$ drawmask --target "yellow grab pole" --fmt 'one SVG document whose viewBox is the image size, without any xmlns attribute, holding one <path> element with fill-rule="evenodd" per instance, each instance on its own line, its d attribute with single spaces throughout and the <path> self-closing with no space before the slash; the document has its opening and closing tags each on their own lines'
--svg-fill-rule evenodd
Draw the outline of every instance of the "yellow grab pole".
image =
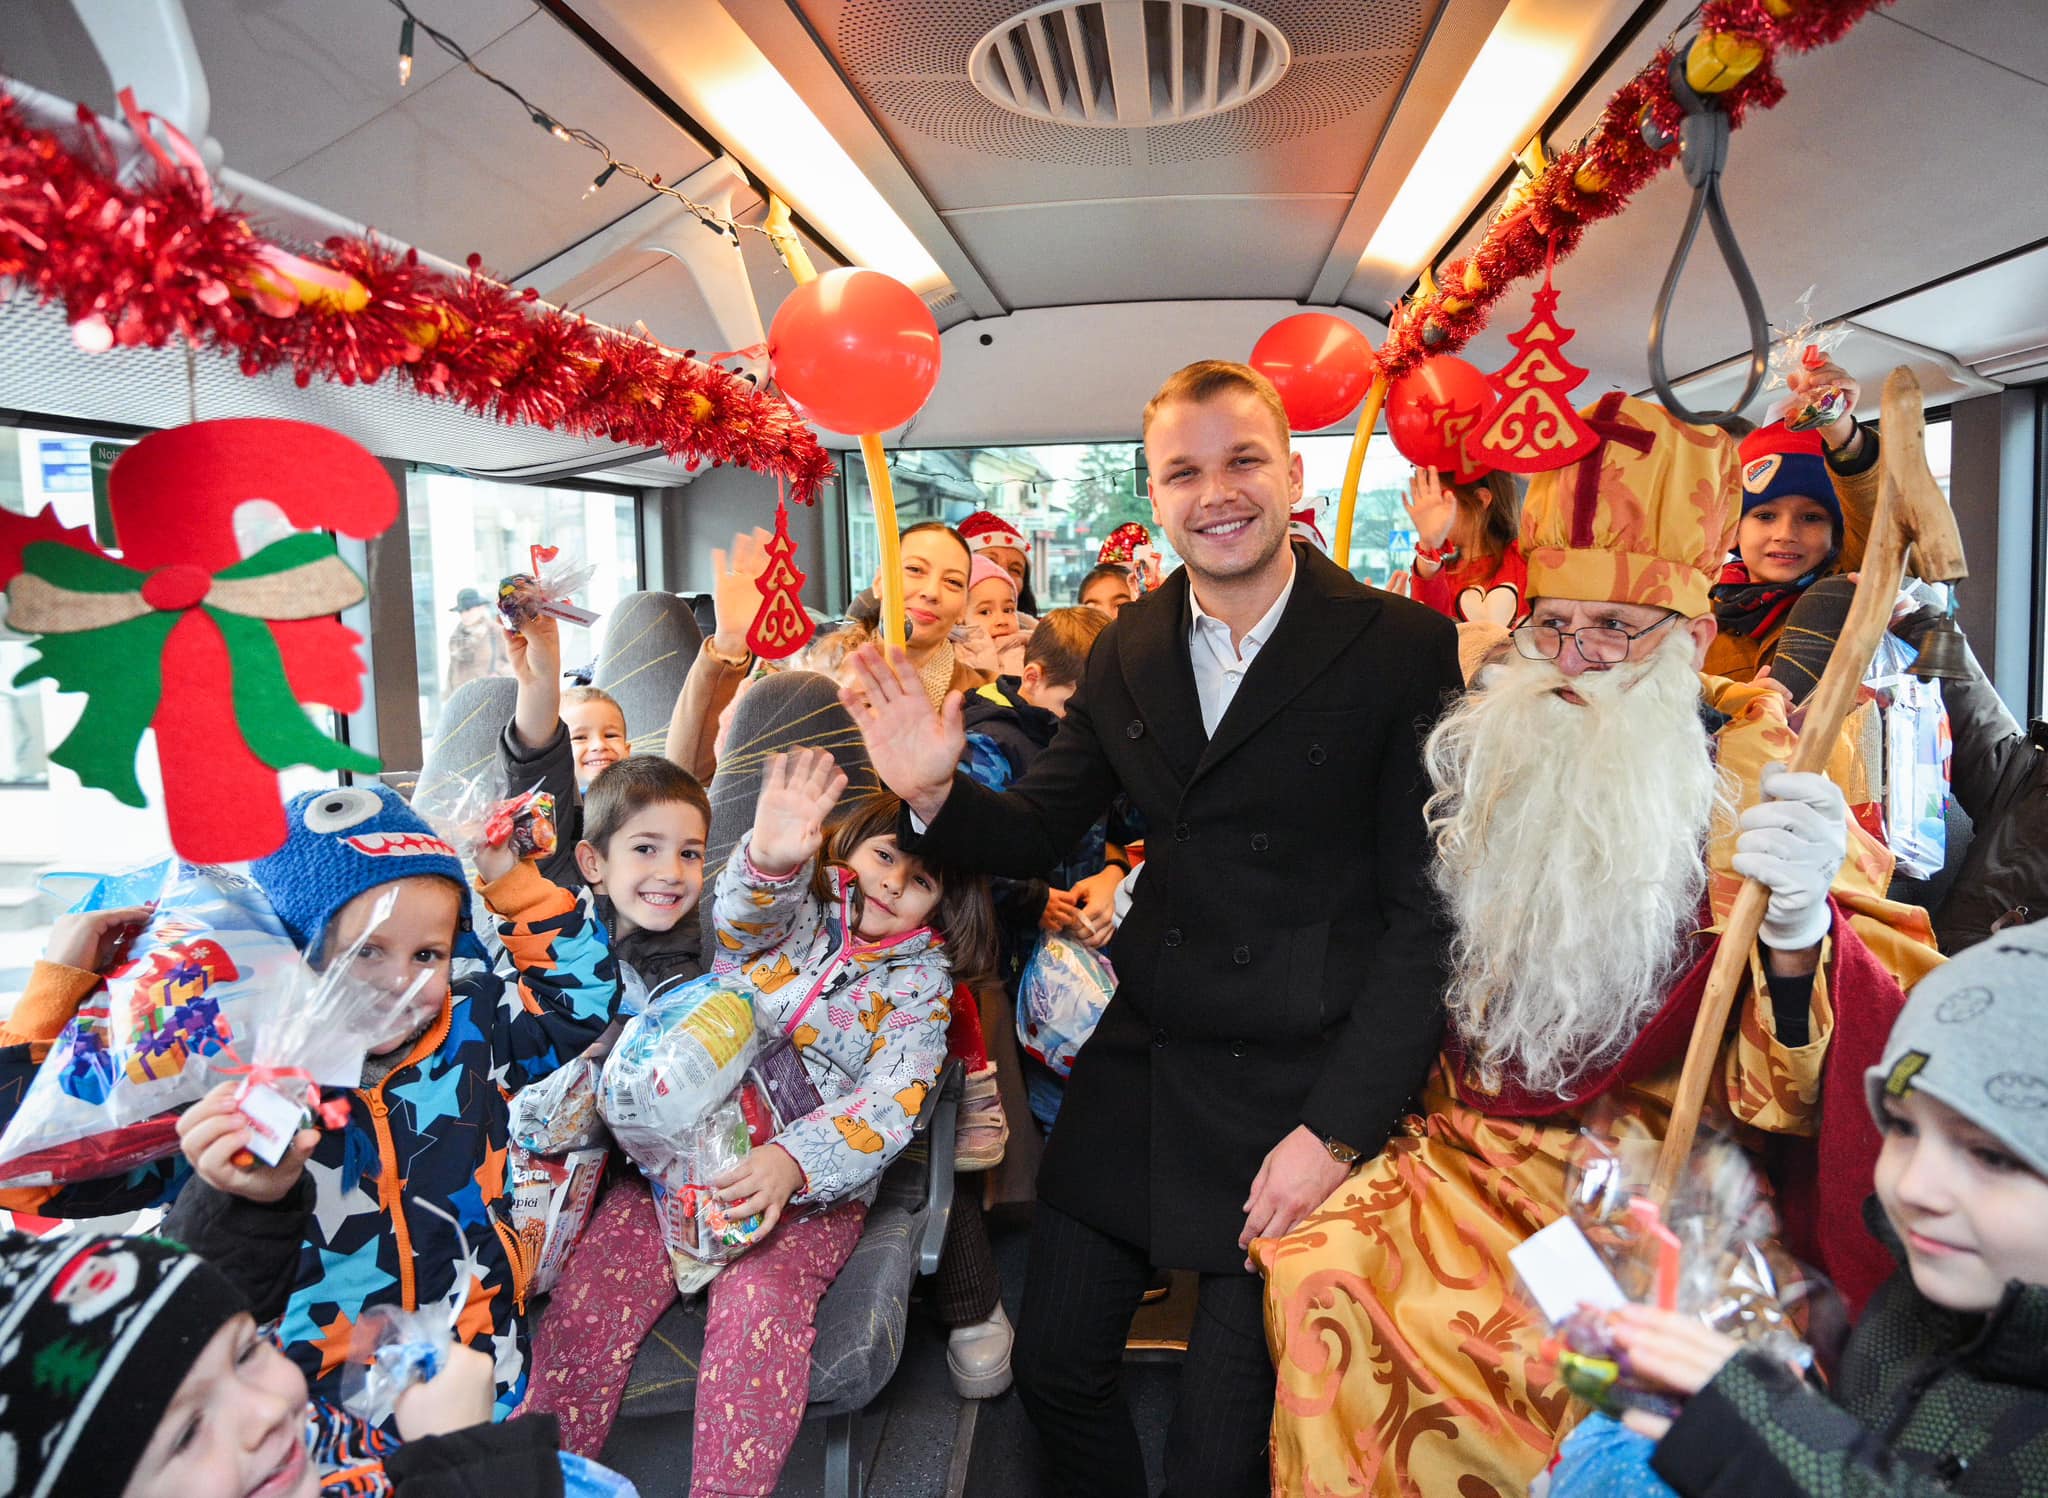
<svg viewBox="0 0 2048 1498">
<path fill-rule="evenodd" d="M 1333 534 L 1332 555 L 1339 565 L 1349 570 L 1354 513 L 1366 453 L 1373 430 L 1377 423 L 1389 386 L 1385 375 L 1376 376 L 1364 402 L 1350 451 Z"/>
<path fill-rule="evenodd" d="M 898 529 L 892 483 L 881 438 L 878 434 L 865 434 L 859 439 L 873 504 L 881 554 L 881 620 L 885 642 L 898 651 L 906 648 L 904 600 Z"/>
</svg>

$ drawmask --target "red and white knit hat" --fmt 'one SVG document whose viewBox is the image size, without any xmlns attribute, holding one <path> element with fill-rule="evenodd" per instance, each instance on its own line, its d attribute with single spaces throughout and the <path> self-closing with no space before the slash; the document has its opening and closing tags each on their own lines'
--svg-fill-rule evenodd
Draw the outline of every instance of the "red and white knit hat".
<svg viewBox="0 0 2048 1498">
<path fill-rule="evenodd" d="M 972 550 L 977 553 L 993 548 L 1004 548 L 1027 552 L 1027 544 L 1021 532 L 1012 524 L 990 511 L 981 510 L 966 518 L 957 528 Z"/>
</svg>

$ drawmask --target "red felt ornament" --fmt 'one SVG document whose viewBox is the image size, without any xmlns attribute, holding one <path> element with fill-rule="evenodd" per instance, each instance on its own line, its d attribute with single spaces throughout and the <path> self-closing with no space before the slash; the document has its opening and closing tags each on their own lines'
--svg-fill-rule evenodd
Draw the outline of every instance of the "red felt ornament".
<svg viewBox="0 0 2048 1498">
<path fill-rule="evenodd" d="M 815 623 L 798 597 L 807 577 L 795 564 L 796 542 L 789 536 L 787 505 L 778 499 L 775 533 L 765 547 L 769 562 L 755 583 L 764 598 L 747 634 L 748 649 L 763 659 L 785 659 L 807 644 L 815 632 Z"/>
<path fill-rule="evenodd" d="M 1528 474 L 1564 467 L 1588 455 L 1601 438 L 1578 414 L 1570 395 L 1589 373 L 1562 356 L 1562 346 L 1576 335 L 1556 318 L 1557 294 L 1548 274 L 1535 297 L 1530 323 L 1509 338 L 1517 351 L 1505 367 L 1485 377 L 1500 399 L 1484 426 L 1467 441 L 1465 449 L 1472 460 L 1512 472 Z"/>
<path fill-rule="evenodd" d="M 287 831 L 276 771 L 294 764 L 375 774 L 378 761 L 325 737 L 303 712 L 307 703 L 352 713 L 362 705 L 361 639 L 334 616 L 364 595 L 361 581 L 338 557 L 330 531 L 368 540 L 398 516 L 397 493 L 381 463 L 357 444 L 327 429 L 291 420 L 240 419 L 201 423 L 152 434 L 122 454 L 109 476 L 110 505 L 122 548 L 118 560 L 103 553 L 84 531 L 65 531 L 46 517 L 0 516 L 0 584 L 7 585 L 10 627 L 37 636 L 38 659 L 16 682 L 44 679 L 88 697 L 79 725 L 49 757 L 130 805 L 145 805 L 134 765 L 143 730 L 155 729 L 171 843 L 190 862 L 225 863 L 263 856 L 282 845 Z M 257 498 L 276 504 L 299 531 L 244 557 L 232 523 L 239 506 Z"/>
<path fill-rule="evenodd" d="M 1484 374 L 1465 360 L 1441 354 L 1393 382 L 1385 404 L 1389 433 L 1400 452 L 1415 465 L 1450 472 L 1455 483 L 1471 483 L 1483 476 L 1487 466 L 1468 455 L 1465 444 L 1491 412 L 1495 396 Z"/>
<path fill-rule="evenodd" d="M 1341 420 L 1359 405 L 1376 375 L 1376 360 L 1369 340 L 1353 326 L 1327 313 L 1300 313 L 1281 320 L 1260 336 L 1248 362 L 1274 383 L 1293 429 L 1313 432 Z"/>
</svg>

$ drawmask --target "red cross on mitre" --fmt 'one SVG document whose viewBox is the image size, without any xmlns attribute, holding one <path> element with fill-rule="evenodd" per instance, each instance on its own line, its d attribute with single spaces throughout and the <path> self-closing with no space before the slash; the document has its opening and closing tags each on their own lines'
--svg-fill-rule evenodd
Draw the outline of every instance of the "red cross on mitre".
<svg viewBox="0 0 2048 1498">
<path fill-rule="evenodd" d="M 1591 415 L 1582 420 L 1600 438 L 1591 451 L 1579 462 L 1572 499 L 1572 518 L 1569 545 L 1579 550 L 1596 548 L 1594 525 L 1598 510 L 1599 486 L 1608 443 L 1616 441 L 1638 453 L 1648 453 L 1654 445 L 1655 435 L 1648 429 L 1620 416 L 1620 408 L 1626 397 L 1622 391 L 1611 391 L 1600 399 Z"/>
</svg>

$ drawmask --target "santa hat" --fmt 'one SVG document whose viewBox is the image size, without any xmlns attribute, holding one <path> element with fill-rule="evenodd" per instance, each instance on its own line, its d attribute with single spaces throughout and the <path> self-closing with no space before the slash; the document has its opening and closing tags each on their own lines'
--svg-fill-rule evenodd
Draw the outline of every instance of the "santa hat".
<svg viewBox="0 0 2048 1498">
<path fill-rule="evenodd" d="M 1016 581 L 1009 571 L 985 555 L 977 554 L 972 559 L 969 584 L 969 593 L 984 582 L 999 581 L 1005 585 L 1014 598 L 1018 592 Z"/>
<path fill-rule="evenodd" d="M 1844 521 L 1826 462 L 1824 446 L 1818 431 L 1791 431 L 1782 422 L 1759 428 L 1743 439 L 1740 448 L 1743 515 L 1765 503 L 1796 497 L 1808 498 L 1828 511 L 1839 536 Z"/>
<path fill-rule="evenodd" d="M 161 1416 L 215 1334 L 248 1303 L 219 1270 L 173 1243 L 156 1238 L 66 1234 L 43 1239 L 0 1233 L 0 1345 L 14 1350 L 0 1362 L 0 1493 L 122 1493 L 145 1454 Z"/>
<path fill-rule="evenodd" d="M 981 509 L 961 522 L 957 528 L 962 537 L 968 542 L 971 551 L 977 553 L 993 548 L 1004 548 L 1024 551 L 1028 549 L 1024 537 L 1014 525 L 989 511 Z"/>
<path fill-rule="evenodd" d="M 1317 511 L 1313 503 L 1291 513 L 1289 529 L 1291 536 L 1307 541 L 1322 550 L 1328 551 L 1328 545 L 1317 524 Z"/>
<path fill-rule="evenodd" d="M 1741 472 L 1736 445 L 1724 430 L 1682 423 L 1663 408 L 1616 391 L 1581 412 L 1603 440 L 1580 462 L 1533 476 L 1524 502 L 1521 537 L 1528 570 L 1527 597 L 1651 605 L 1699 618 L 1712 610 L 1710 594 L 1734 537 Z"/>
<path fill-rule="evenodd" d="M 1142 524 L 1134 521 L 1118 526 L 1103 543 L 1098 556 L 1098 565 L 1110 564 L 1128 566 L 1134 562 L 1138 549 L 1152 546 L 1150 531 Z"/>
</svg>

